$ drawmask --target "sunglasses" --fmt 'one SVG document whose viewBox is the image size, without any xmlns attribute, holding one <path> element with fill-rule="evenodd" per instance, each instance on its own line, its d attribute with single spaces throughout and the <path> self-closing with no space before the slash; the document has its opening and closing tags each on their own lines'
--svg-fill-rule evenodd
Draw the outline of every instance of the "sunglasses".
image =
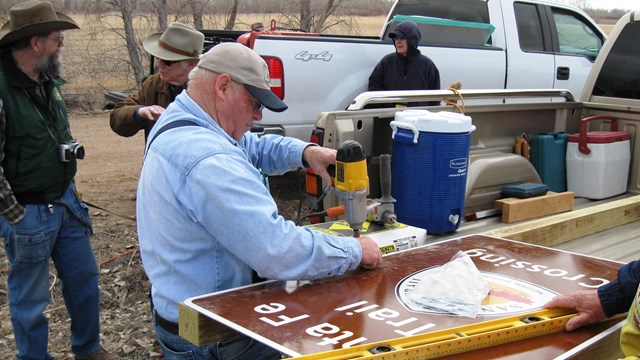
<svg viewBox="0 0 640 360">
<path fill-rule="evenodd" d="M 163 60 L 165 59 L 158 58 L 158 61 L 162 61 L 167 67 L 169 67 L 176 63 L 183 61 L 181 60 L 175 61 Z"/>
</svg>

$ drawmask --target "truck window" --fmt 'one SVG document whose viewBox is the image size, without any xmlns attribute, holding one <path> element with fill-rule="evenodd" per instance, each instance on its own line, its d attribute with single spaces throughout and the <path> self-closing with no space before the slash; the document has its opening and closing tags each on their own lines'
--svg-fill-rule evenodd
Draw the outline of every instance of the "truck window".
<svg viewBox="0 0 640 360">
<path fill-rule="evenodd" d="M 544 46 L 543 33 L 537 6 L 535 4 L 515 3 L 514 6 L 516 20 L 520 47 L 523 51 L 529 51 L 540 52 L 544 51 Z"/>
<path fill-rule="evenodd" d="M 462 21 L 490 24 L 489 12 L 486 0 L 456 0 L 456 6 L 451 6 L 451 0 L 432 0 L 428 1 L 420 0 L 406 0 L 404 1 L 399 1 L 392 10 L 389 19 L 391 19 L 396 15 L 411 15 L 422 16 Z M 421 44 L 426 44 L 430 41 L 423 35 Z M 392 29 L 387 29 L 384 35 L 385 39 Z M 491 44 L 491 38 L 486 43 Z"/>
<path fill-rule="evenodd" d="M 637 38 L 640 33 L 640 23 L 636 22 L 632 22 L 627 24 L 620 34 L 607 56 L 594 86 L 593 95 L 640 100 L 640 42 Z"/>
<path fill-rule="evenodd" d="M 399 1 L 391 14 L 390 18 L 396 15 L 413 15 L 433 17 L 462 21 L 466 21 L 484 23 L 490 23 L 489 18 L 489 13 L 486 0 L 456 0 L 455 6 L 451 6 L 451 0 L 433 0 L 429 1 L 419 0 Z"/>
<path fill-rule="evenodd" d="M 570 13 L 562 9 L 552 7 L 553 20 L 556 28 L 558 39 L 559 53 L 567 55 L 579 55 L 584 56 L 593 61 L 597 55 L 602 46 L 603 41 L 587 21 L 577 16 L 578 14 Z"/>
</svg>

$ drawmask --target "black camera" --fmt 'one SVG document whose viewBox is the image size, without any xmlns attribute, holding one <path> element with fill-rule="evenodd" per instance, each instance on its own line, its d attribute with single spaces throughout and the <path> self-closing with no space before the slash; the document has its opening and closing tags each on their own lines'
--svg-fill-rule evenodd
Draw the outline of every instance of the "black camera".
<svg viewBox="0 0 640 360">
<path fill-rule="evenodd" d="M 73 139 L 68 142 L 60 145 L 60 162 L 69 162 L 72 158 L 79 159 L 84 159 L 85 155 L 85 151 L 83 146 L 79 144 L 77 140 Z"/>
</svg>

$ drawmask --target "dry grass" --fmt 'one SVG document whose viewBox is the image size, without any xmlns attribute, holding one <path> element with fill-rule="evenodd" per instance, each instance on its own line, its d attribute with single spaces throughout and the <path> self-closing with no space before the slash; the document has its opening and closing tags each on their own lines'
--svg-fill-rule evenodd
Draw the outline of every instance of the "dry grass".
<svg viewBox="0 0 640 360">
<path fill-rule="evenodd" d="M 615 24 L 599 24 L 600 26 L 606 34 L 609 34 L 610 32 L 613 28 Z"/>
<path fill-rule="evenodd" d="M 87 94 L 101 97 L 105 91 L 129 89 L 135 87 L 135 79 L 129 63 L 125 40 L 121 35 L 122 21 L 116 14 L 102 18 L 99 23 L 95 18 L 78 15 L 72 17 L 80 24 L 81 30 L 65 31 L 64 66 L 64 77 L 68 82 L 65 87 L 65 94 Z M 385 17 L 358 17 L 354 18 L 355 34 L 378 36 Z M 237 21 L 236 30 L 249 30 L 250 23 L 261 22 L 267 26 L 273 18 L 280 24 L 280 19 L 274 15 L 241 15 Z M 146 18 L 140 18 L 135 25 L 140 38 L 139 42 L 154 31 Z M 210 18 L 205 20 L 205 26 L 213 28 L 220 28 L 221 19 Z M 334 30 L 335 34 L 349 34 L 348 28 L 344 27 Z M 149 66 L 145 56 L 142 60 L 143 66 Z M 146 56 L 144 50 L 139 45 L 140 53 Z M 185 22 L 189 20 L 178 19 Z"/>
</svg>

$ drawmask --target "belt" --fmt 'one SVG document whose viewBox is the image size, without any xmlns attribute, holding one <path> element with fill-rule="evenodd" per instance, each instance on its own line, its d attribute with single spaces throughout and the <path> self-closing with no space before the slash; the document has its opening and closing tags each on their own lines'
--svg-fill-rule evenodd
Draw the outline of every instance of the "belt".
<svg viewBox="0 0 640 360">
<path fill-rule="evenodd" d="M 163 329 L 168 332 L 174 335 L 178 335 L 179 337 L 179 327 L 178 323 L 175 323 L 171 321 L 167 320 L 160 316 L 158 312 L 156 310 L 155 315 L 156 323 Z"/>
<path fill-rule="evenodd" d="M 15 198 L 21 205 L 32 204 L 43 203 L 47 202 L 46 197 L 46 191 L 39 191 L 37 192 L 30 192 L 22 193 L 18 194 L 14 193 Z"/>
</svg>

